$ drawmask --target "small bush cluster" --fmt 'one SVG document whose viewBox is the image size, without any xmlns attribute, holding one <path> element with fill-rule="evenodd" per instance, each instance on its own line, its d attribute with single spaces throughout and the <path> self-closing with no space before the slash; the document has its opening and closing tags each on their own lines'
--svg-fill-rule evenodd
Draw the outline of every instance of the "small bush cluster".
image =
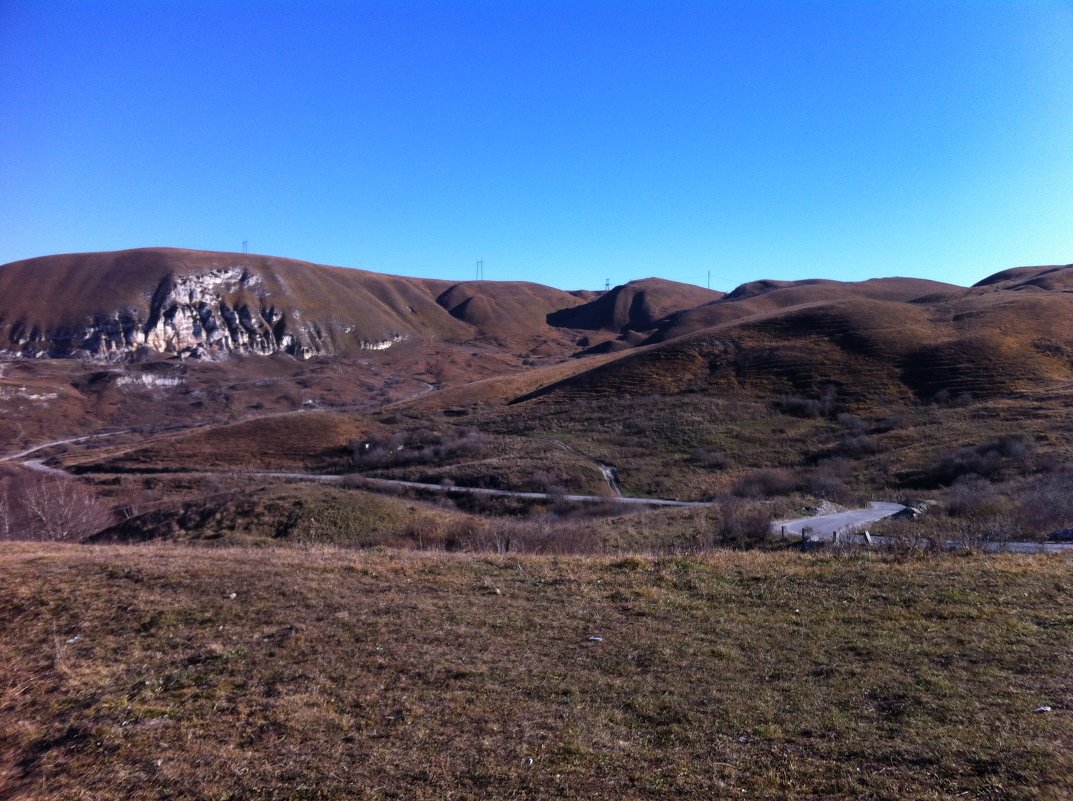
<svg viewBox="0 0 1073 801">
<path fill-rule="evenodd" d="M 777 408 L 784 413 L 792 416 L 804 418 L 832 417 L 837 409 L 837 387 L 833 385 L 827 385 L 822 391 L 818 398 L 807 398 L 796 396 L 788 396 L 781 398 L 777 401 Z"/>
<path fill-rule="evenodd" d="M 352 465 L 371 468 L 442 461 L 477 455 L 487 451 L 489 444 L 487 436 L 476 429 L 464 427 L 453 427 L 442 433 L 423 428 L 395 432 L 389 435 L 351 441 L 348 446 Z"/>
<path fill-rule="evenodd" d="M 444 544 L 446 549 L 479 552 L 545 554 L 587 554 L 602 551 L 602 546 L 593 528 L 555 520 L 551 517 L 534 519 L 515 519 L 503 518 L 486 521 L 482 525 L 469 520 L 449 531 Z"/>
<path fill-rule="evenodd" d="M 822 461 L 811 471 L 807 474 L 803 483 L 803 488 L 812 496 L 840 503 L 848 502 L 851 498 L 851 494 L 845 483 L 853 471 L 849 462 L 841 457 Z"/>
<path fill-rule="evenodd" d="M 1034 448 L 1034 442 L 1028 437 L 1020 435 L 1003 435 L 974 447 L 961 448 L 941 455 L 930 463 L 920 472 L 919 483 L 925 486 L 949 486 L 962 477 L 971 476 L 990 478 L 997 476 L 1006 465 L 1026 463 Z"/>
<path fill-rule="evenodd" d="M 738 480 L 733 489 L 733 494 L 738 497 L 751 498 L 757 498 L 774 497 L 791 494 L 799 489 L 800 483 L 797 477 L 787 470 L 765 468 L 751 473 Z"/>
<path fill-rule="evenodd" d="M 1046 535 L 1058 530 L 1073 528 L 1073 473 L 1067 470 L 1038 479 L 1018 496 L 1015 515 L 1027 530 L 1040 535 Z"/>
<path fill-rule="evenodd" d="M 933 395 L 931 400 L 934 405 L 956 408 L 962 408 L 971 405 L 974 399 L 972 394 L 968 392 L 953 393 L 948 389 L 943 388 Z"/>
<path fill-rule="evenodd" d="M 821 461 L 814 468 L 794 471 L 768 468 L 757 470 L 742 477 L 735 484 L 732 490 L 733 495 L 740 498 L 754 499 L 773 498 L 803 492 L 816 497 L 842 503 L 850 501 L 852 494 L 846 483 L 852 472 L 852 464 L 845 459 L 836 457 Z"/>
<path fill-rule="evenodd" d="M 754 503 L 748 503 L 736 497 L 727 497 L 720 505 L 720 521 L 716 527 L 714 545 L 739 549 L 759 547 L 770 537 L 773 519 L 770 511 L 764 507 Z"/>
<path fill-rule="evenodd" d="M 726 454 L 718 451 L 714 451 L 703 448 L 697 448 L 691 455 L 691 461 L 706 468 L 716 470 L 725 470 L 734 466 L 733 460 Z"/>
</svg>

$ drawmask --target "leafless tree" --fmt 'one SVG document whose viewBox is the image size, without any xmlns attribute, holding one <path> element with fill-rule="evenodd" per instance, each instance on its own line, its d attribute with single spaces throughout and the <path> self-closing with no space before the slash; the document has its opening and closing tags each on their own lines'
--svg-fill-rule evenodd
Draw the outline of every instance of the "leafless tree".
<svg viewBox="0 0 1073 801">
<path fill-rule="evenodd" d="M 77 541 L 110 525 L 113 521 L 112 514 L 99 497 L 86 487 L 75 482 L 61 479 L 42 482 L 29 487 L 23 496 L 22 501 L 29 520 L 31 531 L 35 538 L 63 541 L 71 540 Z"/>
</svg>

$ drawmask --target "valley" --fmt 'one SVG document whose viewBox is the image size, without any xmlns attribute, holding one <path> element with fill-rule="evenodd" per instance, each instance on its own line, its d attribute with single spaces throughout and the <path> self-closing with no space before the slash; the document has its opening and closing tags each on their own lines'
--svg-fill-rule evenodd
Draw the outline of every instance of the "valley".
<svg viewBox="0 0 1073 801">
<path fill-rule="evenodd" d="M 857 283 L 756 281 L 726 294 L 649 278 L 600 293 L 563 291 L 531 284 L 474 281 L 451 285 L 257 256 L 157 249 L 54 257 L 0 267 L 0 350 L 7 354 L 0 382 L 0 435 L 7 488 L 66 474 L 98 498 L 125 532 L 151 523 L 139 513 L 177 517 L 192 503 L 206 515 L 215 503 L 307 474 L 328 475 L 360 492 L 405 493 L 400 503 L 444 504 L 476 527 L 553 521 L 557 526 L 593 527 L 593 514 L 616 517 L 631 504 L 611 503 L 619 494 L 654 507 L 698 502 L 715 530 L 730 511 L 756 528 L 762 518 L 798 516 L 825 505 L 859 508 L 871 501 L 932 502 L 933 511 L 912 524 L 881 524 L 919 539 L 1041 541 L 1073 525 L 1072 509 L 1036 501 L 1041 491 L 1064 496 L 1073 479 L 1073 267 L 1020 268 L 997 274 L 969 288 L 916 279 L 882 279 Z M 275 345 L 223 330 L 231 319 L 276 321 Z M 652 547 L 694 547 L 669 529 L 653 536 Z M 138 535 L 205 539 L 209 532 L 180 529 Z M 299 352 L 276 348 L 284 335 L 321 348 Z M 98 323 L 105 319 L 122 322 L 105 338 Z M 187 320 L 158 337 L 161 320 Z"/>
<path fill-rule="evenodd" d="M 650 278 L 598 293 L 498 282 L 435 283 L 260 257 L 160 249 L 50 258 L 0 267 L 0 642 L 7 659 L 0 699 L 0 795 L 15 798 L 484 798 L 488 797 L 627 798 L 1066 798 L 1073 784 L 1069 739 L 1070 530 L 1073 526 L 1073 266 L 1012 269 L 968 288 L 919 280 L 752 282 L 725 294 Z"/>
</svg>

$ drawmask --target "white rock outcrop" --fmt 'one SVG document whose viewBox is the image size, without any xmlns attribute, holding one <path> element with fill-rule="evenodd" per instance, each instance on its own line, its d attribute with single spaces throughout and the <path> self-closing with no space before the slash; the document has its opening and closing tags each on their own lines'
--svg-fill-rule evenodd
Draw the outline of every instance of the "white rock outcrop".
<svg viewBox="0 0 1073 801">
<path fill-rule="evenodd" d="M 352 347 L 368 350 L 384 350 L 408 338 L 399 332 L 386 332 L 379 338 L 362 338 L 357 327 L 348 321 L 306 321 L 299 308 L 283 309 L 260 276 L 241 266 L 224 266 L 204 271 L 166 276 L 146 300 L 147 306 L 125 308 L 108 314 L 96 313 L 81 326 L 43 331 L 40 326 L 17 322 L 8 327 L 7 347 L 0 350 L 0 357 L 77 357 L 106 362 L 124 361 L 147 351 L 188 357 L 218 359 L 233 355 L 285 353 L 301 359 L 338 353 L 337 337 Z"/>
</svg>

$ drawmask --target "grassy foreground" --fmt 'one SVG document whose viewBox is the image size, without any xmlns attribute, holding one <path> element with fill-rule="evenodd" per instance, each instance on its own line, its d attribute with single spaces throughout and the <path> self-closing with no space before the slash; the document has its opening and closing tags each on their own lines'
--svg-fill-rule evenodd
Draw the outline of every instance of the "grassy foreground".
<svg viewBox="0 0 1073 801">
<path fill-rule="evenodd" d="M 961 556 L 896 562 L 868 556 L 732 553 L 686 558 L 518 558 L 313 549 L 202 549 L 178 546 L 90 547 L 4 543 L 0 562 L 0 798 L 91 798 L 635 799 L 676 798 L 1062 799 L 1073 796 L 1073 565 L 1061 558 Z"/>
</svg>

